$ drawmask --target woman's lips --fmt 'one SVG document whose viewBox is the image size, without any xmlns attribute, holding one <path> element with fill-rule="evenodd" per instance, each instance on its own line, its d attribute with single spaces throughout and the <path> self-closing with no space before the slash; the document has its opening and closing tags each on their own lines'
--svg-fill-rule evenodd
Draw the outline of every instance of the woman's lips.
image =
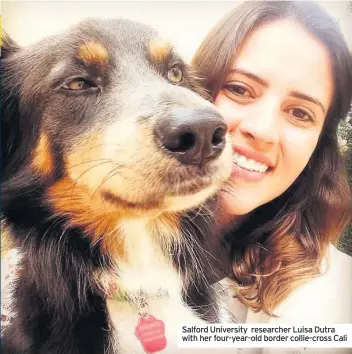
<svg viewBox="0 0 352 354">
<path fill-rule="evenodd" d="M 242 167 L 241 167 L 234 162 L 233 161 L 231 177 L 237 179 L 239 179 L 247 181 L 259 181 L 266 177 L 271 170 L 270 168 L 265 172 L 250 171 Z"/>
<path fill-rule="evenodd" d="M 271 158 L 263 154 L 247 149 L 241 146 L 237 146 L 233 146 L 233 151 L 238 154 L 241 155 L 245 156 L 247 159 L 251 159 L 257 162 L 262 163 L 272 168 L 276 165 L 275 164 L 274 159 Z"/>
</svg>

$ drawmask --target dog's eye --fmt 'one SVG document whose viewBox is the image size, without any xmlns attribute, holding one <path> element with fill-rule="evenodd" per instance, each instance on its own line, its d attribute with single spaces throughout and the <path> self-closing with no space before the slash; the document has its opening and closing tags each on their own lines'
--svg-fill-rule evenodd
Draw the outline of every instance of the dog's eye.
<svg viewBox="0 0 352 354">
<path fill-rule="evenodd" d="M 182 80 L 183 74 L 180 68 L 176 67 L 173 67 L 168 71 L 167 76 L 170 82 L 175 84 L 179 84 Z"/>
<path fill-rule="evenodd" d="M 62 86 L 63 88 L 68 90 L 79 91 L 86 90 L 94 86 L 92 83 L 85 79 L 81 78 L 76 78 L 67 82 Z"/>
</svg>

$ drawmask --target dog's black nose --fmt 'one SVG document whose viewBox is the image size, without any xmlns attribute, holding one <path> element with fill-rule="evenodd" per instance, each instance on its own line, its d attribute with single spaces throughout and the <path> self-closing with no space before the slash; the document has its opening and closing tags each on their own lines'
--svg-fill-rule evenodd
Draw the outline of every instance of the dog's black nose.
<svg viewBox="0 0 352 354">
<path fill-rule="evenodd" d="M 188 165 L 201 165 L 210 159 L 214 159 L 219 156 L 225 145 L 225 138 L 227 127 L 221 115 L 211 108 L 191 109 L 179 108 L 171 111 L 156 127 L 156 134 L 157 138 L 164 148 L 175 157 L 183 164 Z"/>
</svg>

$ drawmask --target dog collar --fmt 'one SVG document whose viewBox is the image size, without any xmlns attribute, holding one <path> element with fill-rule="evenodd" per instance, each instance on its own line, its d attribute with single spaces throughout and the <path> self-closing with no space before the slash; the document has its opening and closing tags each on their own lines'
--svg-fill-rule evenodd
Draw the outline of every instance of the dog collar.
<svg viewBox="0 0 352 354">
<path fill-rule="evenodd" d="M 113 301 L 122 302 L 126 302 L 133 306 L 138 310 L 139 318 L 135 330 L 135 335 L 140 342 L 143 348 L 146 353 L 155 353 L 164 349 L 168 343 L 165 335 L 165 323 L 159 319 L 150 314 L 149 309 L 149 299 L 154 298 L 169 297 L 169 293 L 161 288 L 156 292 L 155 296 L 151 296 L 141 289 L 135 293 L 129 293 L 120 288 L 116 287 L 113 291 L 110 286 L 108 298 Z"/>
<path fill-rule="evenodd" d="M 141 289 L 135 292 L 129 292 L 125 290 L 121 287 L 115 283 L 111 282 L 107 286 L 106 291 L 107 299 L 118 302 L 125 302 L 136 308 L 140 314 L 145 314 L 149 313 L 149 303 L 151 299 L 167 298 L 170 296 L 168 290 L 164 289 L 160 287 L 154 294 L 148 294 L 145 290 Z"/>
</svg>

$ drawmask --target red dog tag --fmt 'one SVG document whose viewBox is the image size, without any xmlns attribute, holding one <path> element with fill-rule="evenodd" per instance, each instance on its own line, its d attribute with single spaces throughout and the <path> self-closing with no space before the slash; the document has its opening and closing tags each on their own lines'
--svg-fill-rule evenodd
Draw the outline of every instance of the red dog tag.
<svg viewBox="0 0 352 354">
<path fill-rule="evenodd" d="M 152 316 L 147 314 L 140 317 L 138 324 L 135 330 L 135 334 L 140 341 L 145 352 L 149 354 L 150 353 L 154 353 L 162 350 L 166 347 L 165 326 L 164 322 L 161 320 L 159 320 Z"/>
</svg>

